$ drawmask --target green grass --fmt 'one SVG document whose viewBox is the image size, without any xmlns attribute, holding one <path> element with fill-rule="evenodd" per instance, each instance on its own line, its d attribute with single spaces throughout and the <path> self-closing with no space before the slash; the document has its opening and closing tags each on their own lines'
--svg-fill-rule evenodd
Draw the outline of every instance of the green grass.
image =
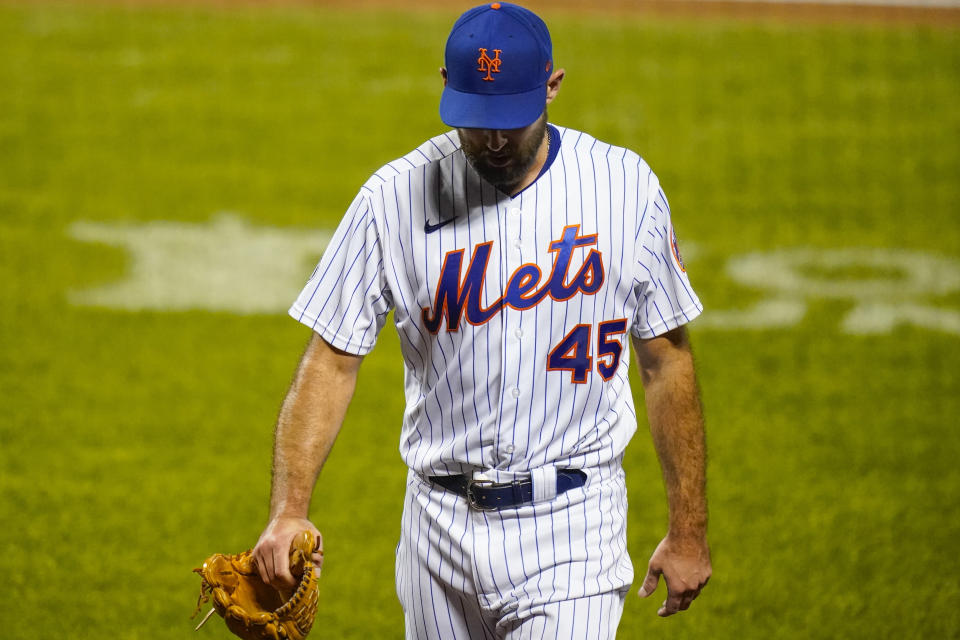
<svg viewBox="0 0 960 640">
<path fill-rule="evenodd" d="M 332 227 L 369 172 L 442 129 L 436 110 L 443 39 L 456 13 L 346 11 L 303 8 L 219 10 L 0 4 L 0 529 L 1 618 L 28 621 L 0 632 L 4 638 L 186 638 L 199 581 L 190 571 L 211 551 L 243 550 L 254 542 L 266 519 L 272 422 L 308 332 L 285 316 L 184 312 L 136 313 L 70 306 L 66 292 L 122 278 L 129 258 L 117 248 L 74 241 L 66 231 L 73 220 L 207 222 L 216 211 L 235 210 L 252 223 L 282 227 Z M 775 248 L 895 247 L 960 259 L 960 34 L 955 30 L 897 26 L 751 24 L 549 14 L 558 63 L 569 73 L 550 118 L 640 151 L 656 169 L 672 202 L 680 239 L 699 247 L 687 265 L 708 310 L 743 307 L 759 298 L 724 275 L 730 256 Z M 692 330 L 709 424 L 711 524 L 715 577 L 690 612 L 666 621 L 656 618 L 657 602 L 628 598 L 620 638 L 960 638 L 960 437 L 960 337 L 906 326 L 885 335 L 857 337 L 840 332 L 846 301 L 814 300 L 796 328 L 760 331 Z M 396 452 L 403 394 L 397 339 L 389 327 L 365 365 L 348 421 L 316 492 L 312 514 L 325 535 L 328 556 L 316 637 L 399 638 L 403 626 L 392 583 L 404 468 Z M 643 426 L 627 454 L 630 551 L 639 575 L 665 524 L 664 490 Z M 885 278 L 890 273 L 850 269 L 818 271 L 817 278 Z M 231 637 L 218 622 L 201 631 L 207 638 Z M 955 291 L 930 303 L 960 310 Z"/>
</svg>

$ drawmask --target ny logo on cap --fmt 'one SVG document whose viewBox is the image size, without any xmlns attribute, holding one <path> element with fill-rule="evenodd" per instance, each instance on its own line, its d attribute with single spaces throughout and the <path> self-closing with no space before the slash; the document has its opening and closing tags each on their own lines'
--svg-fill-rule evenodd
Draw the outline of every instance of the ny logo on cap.
<svg viewBox="0 0 960 640">
<path fill-rule="evenodd" d="M 494 49 L 494 57 L 490 59 L 486 48 L 479 48 L 480 56 L 477 61 L 479 65 L 477 71 L 486 72 L 487 75 L 482 79 L 485 81 L 493 81 L 495 80 L 490 73 L 499 73 L 501 61 L 500 54 L 502 50 Z"/>
</svg>

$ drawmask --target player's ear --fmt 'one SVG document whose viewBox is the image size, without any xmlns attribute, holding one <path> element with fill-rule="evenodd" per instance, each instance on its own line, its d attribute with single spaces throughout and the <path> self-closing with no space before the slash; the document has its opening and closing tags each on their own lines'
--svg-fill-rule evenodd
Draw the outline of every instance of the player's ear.
<svg viewBox="0 0 960 640">
<path fill-rule="evenodd" d="M 559 68 L 552 73 L 547 85 L 547 94 L 546 103 L 550 104 L 556 96 L 559 91 L 562 82 L 565 75 L 565 69 Z"/>
<path fill-rule="evenodd" d="M 443 86 L 446 87 L 447 83 L 447 71 L 444 67 L 440 67 L 439 71 L 443 80 Z"/>
</svg>

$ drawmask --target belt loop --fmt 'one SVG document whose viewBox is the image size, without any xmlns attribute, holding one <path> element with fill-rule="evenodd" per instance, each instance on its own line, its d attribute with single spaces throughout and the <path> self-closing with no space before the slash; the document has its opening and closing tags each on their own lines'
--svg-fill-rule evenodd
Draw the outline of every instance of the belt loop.
<svg viewBox="0 0 960 640">
<path fill-rule="evenodd" d="M 530 470 L 532 484 L 533 496 L 533 502 L 538 503 L 551 500 L 557 496 L 557 471 L 555 466 L 551 465 L 541 467 Z"/>
</svg>

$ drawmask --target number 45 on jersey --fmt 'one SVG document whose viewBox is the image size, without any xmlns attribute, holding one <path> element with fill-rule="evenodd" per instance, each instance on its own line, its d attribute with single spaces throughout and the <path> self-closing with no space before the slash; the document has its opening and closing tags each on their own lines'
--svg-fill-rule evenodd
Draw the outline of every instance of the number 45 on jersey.
<svg viewBox="0 0 960 640">
<path fill-rule="evenodd" d="M 548 353 L 547 371 L 570 371 L 571 383 L 582 384 L 588 382 L 588 376 L 592 372 L 594 357 L 591 353 L 593 326 L 589 324 L 578 324 Z M 627 324 L 626 319 L 617 319 L 602 322 L 597 326 L 596 337 L 596 370 L 606 382 L 611 379 L 619 366 L 623 345 L 618 336 L 625 333 Z"/>
</svg>

